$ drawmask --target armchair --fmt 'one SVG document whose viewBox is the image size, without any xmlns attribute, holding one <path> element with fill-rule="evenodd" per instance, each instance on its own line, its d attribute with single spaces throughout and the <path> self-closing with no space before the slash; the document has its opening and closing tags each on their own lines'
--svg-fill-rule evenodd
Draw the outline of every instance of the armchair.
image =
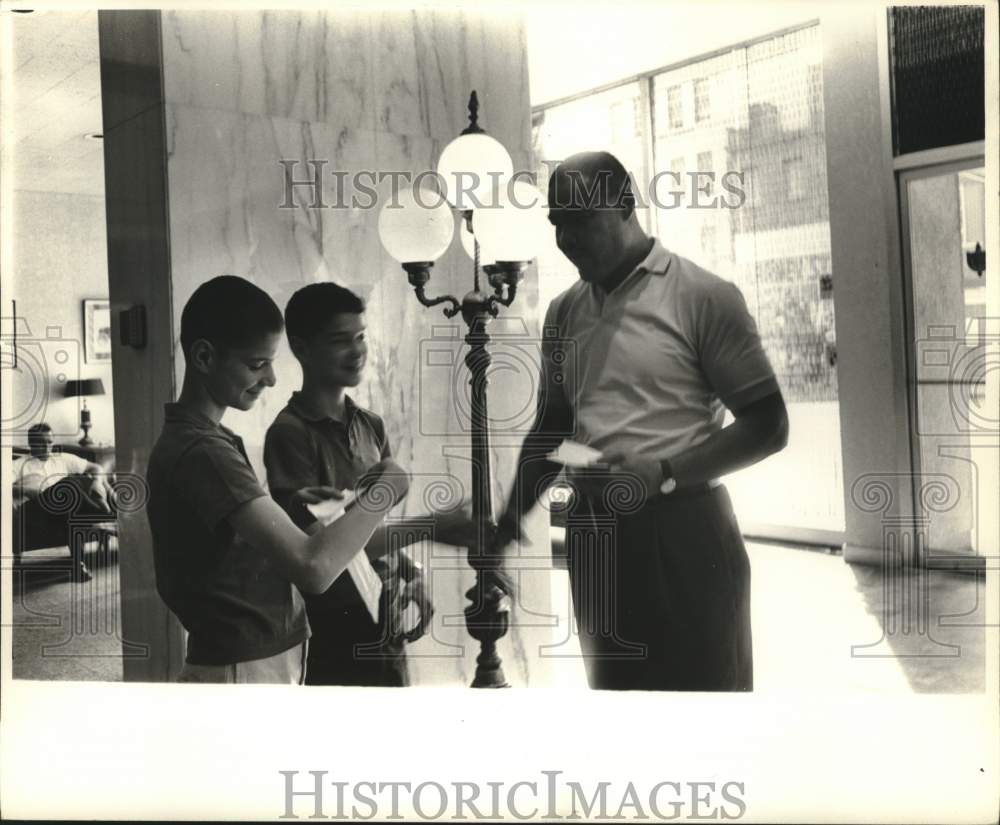
<svg viewBox="0 0 1000 825">
<path fill-rule="evenodd" d="M 107 510 L 89 495 L 91 480 L 88 476 L 68 475 L 35 497 L 14 493 L 12 519 L 12 550 L 17 562 L 23 562 L 23 554 L 44 548 L 67 547 L 76 581 L 85 581 L 91 577 L 83 558 L 84 546 L 91 541 L 97 541 L 103 550 L 108 549 L 108 538 L 116 533 L 114 522 L 117 516 L 113 502 Z"/>
</svg>

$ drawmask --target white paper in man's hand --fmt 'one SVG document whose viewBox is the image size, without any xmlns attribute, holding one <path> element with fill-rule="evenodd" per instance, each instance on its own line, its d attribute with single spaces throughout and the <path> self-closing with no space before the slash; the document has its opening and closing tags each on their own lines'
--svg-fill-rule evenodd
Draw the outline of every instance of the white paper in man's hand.
<svg viewBox="0 0 1000 825">
<path fill-rule="evenodd" d="M 378 623 L 380 599 L 383 587 L 381 579 L 373 568 L 365 551 L 361 550 L 355 555 L 347 566 L 347 570 L 359 592 L 373 620 Z M 318 503 L 306 505 L 310 513 L 325 526 L 331 524 L 341 517 L 356 498 L 354 491 L 346 490 L 343 499 L 326 499 Z"/>
<path fill-rule="evenodd" d="M 549 454 L 547 459 L 558 462 L 570 467 L 588 467 L 601 463 L 597 460 L 601 457 L 601 451 L 589 446 L 572 441 L 566 440 L 561 443 L 558 449 Z"/>
</svg>

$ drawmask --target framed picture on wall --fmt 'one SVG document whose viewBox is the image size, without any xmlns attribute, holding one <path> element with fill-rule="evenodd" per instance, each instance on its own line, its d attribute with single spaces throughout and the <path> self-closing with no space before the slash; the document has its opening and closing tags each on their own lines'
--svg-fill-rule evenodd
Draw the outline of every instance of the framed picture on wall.
<svg viewBox="0 0 1000 825">
<path fill-rule="evenodd" d="M 85 358 L 85 363 L 111 363 L 111 318 L 109 301 L 105 299 L 91 299 L 83 301 Z"/>
</svg>

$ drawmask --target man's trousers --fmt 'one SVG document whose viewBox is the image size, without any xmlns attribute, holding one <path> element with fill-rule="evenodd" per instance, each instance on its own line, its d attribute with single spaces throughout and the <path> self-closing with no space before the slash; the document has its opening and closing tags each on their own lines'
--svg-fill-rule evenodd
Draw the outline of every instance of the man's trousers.
<svg viewBox="0 0 1000 825">
<path fill-rule="evenodd" d="M 726 488 L 705 486 L 652 497 L 641 508 L 628 512 L 581 497 L 569 516 L 566 533 L 568 564 L 575 611 L 590 687 L 597 689 L 634 689 L 676 691 L 751 691 L 753 683 L 749 561 Z"/>
</svg>

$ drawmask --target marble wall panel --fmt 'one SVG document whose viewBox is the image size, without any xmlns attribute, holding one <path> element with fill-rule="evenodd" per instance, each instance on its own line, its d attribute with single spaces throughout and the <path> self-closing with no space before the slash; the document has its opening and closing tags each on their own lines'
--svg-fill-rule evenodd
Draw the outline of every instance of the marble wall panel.
<svg viewBox="0 0 1000 825">
<path fill-rule="evenodd" d="M 464 128 L 469 91 L 478 90 L 484 127 L 509 147 L 517 168 L 531 169 L 524 28 L 512 18 L 452 12 L 282 13 L 239 14 L 173 11 L 162 14 L 175 329 L 184 304 L 199 283 L 224 272 L 243 276 L 265 288 L 282 307 L 297 287 L 328 278 L 360 292 L 367 301 L 369 356 L 366 380 L 352 393 L 357 401 L 383 415 L 395 456 L 415 474 L 411 494 L 396 515 L 416 516 L 436 505 L 443 481 L 461 498 L 471 495 L 463 322 L 418 304 L 399 264 L 384 253 L 377 235 L 378 206 L 359 193 L 355 174 L 432 171 L 444 146 Z M 499 511 L 512 477 L 517 445 L 528 422 L 518 411 L 533 400 L 532 345 L 538 334 L 537 272 L 531 267 L 514 307 L 491 325 L 496 356 L 489 403 L 500 424 L 493 457 L 495 505 Z M 433 633 L 412 647 L 414 674 L 418 684 L 461 684 L 471 682 L 478 646 L 467 636 L 461 616 L 473 577 L 461 551 L 431 545 L 414 549 L 429 558 L 438 613 Z M 512 682 L 523 685 L 544 682 L 552 668 L 536 654 L 553 630 L 532 615 L 548 615 L 552 584 L 546 574 L 532 574 L 523 589 L 524 604 L 515 607 L 512 631 L 500 646 Z M 225 421 L 242 435 L 253 463 L 262 475 L 260 452 L 265 430 L 302 377 L 297 364 L 284 346 L 275 367 L 280 381 L 249 413 L 229 412 Z M 435 266 L 428 293 L 461 296 L 472 288 L 472 263 L 456 240 Z M 311 189 L 298 186 L 288 199 L 281 159 L 298 161 L 293 171 L 296 181 L 312 176 L 307 160 L 323 161 L 323 208 L 314 208 Z M 543 513 L 535 527 L 537 546 L 548 548 L 547 521 Z M 430 348 L 451 353 L 451 366 L 428 360 Z M 337 194 L 335 173 L 348 173 L 342 198 Z M 174 368 L 179 382 L 184 361 L 177 345 Z M 376 187 L 380 198 L 388 196 L 390 178 Z M 520 422 L 520 430 L 503 431 L 512 417 Z"/>
<path fill-rule="evenodd" d="M 373 46 L 379 56 L 374 73 L 378 129 L 397 134 L 421 135 L 449 141 L 468 125 L 467 105 L 471 90 L 476 90 L 480 101 L 480 125 L 511 150 L 530 148 L 530 106 L 528 102 L 527 67 L 524 29 L 516 17 L 503 15 L 482 16 L 453 11 L 426 11 L 418 13 L 383 12 L 374 17 L 372 30 Z"/>
<path fill-rule="evenodd" d="M 356 11 L 270 11 L 253 14 L 215 11 L 168 11 L 163 13 L 164 99 L 176 104 L 214 108 L 314 122 L 341 123 L 364 129 L 374 128 L 372 66 L 378 56 L 372 53 L 370 15 Z"/>
</svg>

